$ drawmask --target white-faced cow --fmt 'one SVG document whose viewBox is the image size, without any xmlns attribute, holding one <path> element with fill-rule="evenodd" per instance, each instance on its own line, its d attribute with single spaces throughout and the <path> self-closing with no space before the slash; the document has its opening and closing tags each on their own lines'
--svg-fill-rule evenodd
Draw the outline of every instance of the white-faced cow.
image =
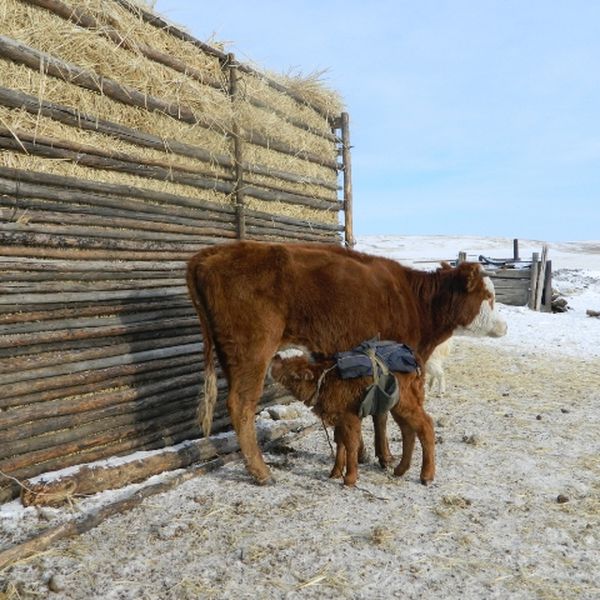
<svg viewBox="0 0 600 600">
<path fill-rule="evenodd" d="M 454 268 L 445 265 L 433 272 L 425 272 L 402 266 L 396 261 L 326 244 L 284 244 L 242 241 L 205 248 L 195 255 L 188 262 L 187 281 L 191 297 L 198 313 L 204 338 L 205 377 L 204 400 L 200 411 L 201 425 L 206 436 L 210 433 L 217 393 L 214 356 L 216 352 L 228 382 L 227 406 L 248 470 L 258 483 L 268 483 L 272 478 L 256 440 L 255 413 L 270 360 L 281 347 L 296 345 L 326 356 L 354 347 L 364 340 L 375 338 L 404 342 L 425 362 L 435 347 L 450 337 L 457 328 L 467 328 L 475 319 L 492 313 L 492 297 L 478 264 L 463 263 Z"/>
</svg>

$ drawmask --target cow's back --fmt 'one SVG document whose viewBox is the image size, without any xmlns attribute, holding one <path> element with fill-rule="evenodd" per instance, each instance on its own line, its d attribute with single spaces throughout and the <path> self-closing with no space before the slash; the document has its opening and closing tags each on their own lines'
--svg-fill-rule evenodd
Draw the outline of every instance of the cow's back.
<svg viewBox="0 0 600 600">
<path fill-rule="evenodd" d="M 197 253 L 190 261 L 189 268 L 193 273 L 217 328 L 222 328 L 225 322 L 236 322 L 239 330 L 254 326 L 275 327 L 277 322 L 284 324 L 280 343 L 302 345 L 313 351 L 328 354 L 353 347 L 364 340 L 379 335 L 384 339 L 395 339 L 409 344 L 415 343 L 419 324 L 419 316 L 415 299 L 403 275 L 404 267 L 388 259 L 363 254 L 332 245 L 310 244 L 267 244 L 259 242 L 241 242 L 208 248 Z"/>
</svg>

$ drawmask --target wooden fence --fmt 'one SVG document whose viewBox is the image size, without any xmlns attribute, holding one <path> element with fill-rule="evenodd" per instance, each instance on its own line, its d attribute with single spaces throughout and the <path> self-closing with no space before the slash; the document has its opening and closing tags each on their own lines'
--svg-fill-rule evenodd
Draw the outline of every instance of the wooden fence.
<svg viewBox="0 0 600 600">
<path fill-rule="evenodd" d="M 135 4 L 124 0 L 38 1 L 7 0 L 0 14 L 0 337 L 0 472 L 0 502 L 14 497 L 19 490 L 16 482 L 58 468 L 143 449 L 158 448 L 200 435 L 195 419 L 202 367 L 202 343 L 197 319 L 187 295 L 184 276 L 185 261 L 202 246 L 243 238 L 352 244 L 349 120 L 325 91 L 292 81 L 283 83 L 237 62 L 235 57 L 205 44 Z M 216 430 L 228 424 L 224 403 L 225 381 L 219 380 L 220 397 L 215 416 Z M 269 386 L 262 401 L 268 403 L 281 397 L 281 389 Z M 343 199 L 339 199 L 338 175 L 342 177 Z"/>
<path fill-rule="evenodd" d="M 547 259 L 548 247 L 544 243 L 541 254 L 534 251 L 530 260 L 520 259 L 518 239 L 513 239 L 513 256 L 509 258 L 490 259 L 480 255 L 478 259 L 493 282 L 497 301 L 504 304 L 516 306 L 527 306 L 533 310 L 547 312 L 552 311 L 552 262 Z M 466 252 L 460 251 L 457 262 L 467 260 Z"/>
</svg>

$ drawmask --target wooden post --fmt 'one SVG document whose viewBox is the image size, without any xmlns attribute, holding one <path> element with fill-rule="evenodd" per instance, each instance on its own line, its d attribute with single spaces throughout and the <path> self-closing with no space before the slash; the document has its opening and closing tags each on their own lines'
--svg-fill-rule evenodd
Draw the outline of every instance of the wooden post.
<svg viewBox="0 0 600 600">
<path fill-rule="evenodd" d="M 536 288 L 538 275 L 539 265 L 539 253 L 535 252 L 532 255 L 531 267 L 530 286 L 529 292 L 528 307 L 533 310 L 535 310 L 535 306 Z"/>
<path fill-rule="evenodd" d="M 233 140 L 234 162 L 234 186 L 233 193 L 235 197 L 235 202 L 237 221 L 237 229 L 238 239 L 245 239 L 246 234 L 243 183 L 243 164 L 242 141 L 240 135 L 240 129 L 236 112 L 239 98 L 238 76 L 239 78 L 238 65 L 232 52 L 227 55 L 227 61 L 226 66 L 229 70 L 229 93 L 233 109 L 233 115 L 231 136 Z"/>
<path fill-rule="evenodd" d="M 343 169 L 343 194 L 345 225 L 345 245 L 350 248 L 354 247 L 355 241 L 353 234 L 353 208 L 352 185 L 351 156 L 350 150 L 351 148 L 349 130 L 349 116 L 347 112 L 342 112 L 341 117 L 342 157 Z"/>
<path fill-rule="evenodd" d="M 458 255 L 457 265 L 463 262 L 466 262 L 467 258 L 467 253 L 464 251 L 460 251 Z"/>
<path fill-rule="evenodd" d="M 542 295 L 544 288 L 548 247 L 547 244 L 543 244 L 538 275 L 536 286 L 535 306 L 534 310 L 538 311 L 541 309 L 541 305 Z"/>
<path fill-rule="evenodd" d="M 516 239 L 513 239 L 513 257 L 514 261 L 518 261 L 520 260 L 519 255 L 519 246 L 518 239 L 514 238 Z"/>
<path fill-rule="evenodd" d="M 552 261 L 548 260 L 546 263 L 546 270 L 544 282 L 543 299 L 542 305 L 541 307 L 544 312 L 551 312 L 552 308 Z"/>
</svg>

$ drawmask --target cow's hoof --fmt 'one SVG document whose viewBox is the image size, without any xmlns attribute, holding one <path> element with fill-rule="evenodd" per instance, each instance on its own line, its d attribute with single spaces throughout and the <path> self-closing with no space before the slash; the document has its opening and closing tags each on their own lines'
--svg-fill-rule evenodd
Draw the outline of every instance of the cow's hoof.
<svg viewBox="0 0 600 600">
<path fill-rule="evenodd" d="M 333 468 L 331 472 L 330 473 L 329 478 L 332 478 L 337 479 L 342 477 L 342 471 L 337 468 Z"/>
<path fill-rule="evenodd" d="M 357 481 L 357 477 L 355 476 L 345 476 L 343 480 L 344 487 L 345 486 L 353 486 L 355 485 Z"/>
<path fill-rule="evenodd" d="M 431 479 L 421 478 L 420 480 L 421 484 L 425 486 L 429 486 L 433 481 L 432 477 Z"/>
</svg>

